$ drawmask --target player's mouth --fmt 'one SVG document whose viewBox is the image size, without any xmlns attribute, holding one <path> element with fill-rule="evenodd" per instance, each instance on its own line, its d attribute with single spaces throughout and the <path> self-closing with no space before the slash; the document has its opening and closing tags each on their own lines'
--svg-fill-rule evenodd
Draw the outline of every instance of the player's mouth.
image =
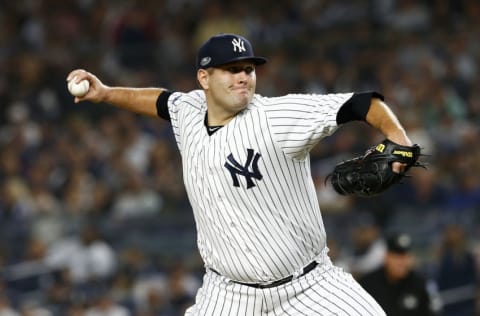
<svg viewBox="0 0 480 316">
<path fill-rule="evenodd" d="M 250 89 L 246 86 L 240 86 L 238 87 L 234 87 L 231 89 L 235 92 L 243 94 L 248 93 L 249 93 Z"/>
</svg>

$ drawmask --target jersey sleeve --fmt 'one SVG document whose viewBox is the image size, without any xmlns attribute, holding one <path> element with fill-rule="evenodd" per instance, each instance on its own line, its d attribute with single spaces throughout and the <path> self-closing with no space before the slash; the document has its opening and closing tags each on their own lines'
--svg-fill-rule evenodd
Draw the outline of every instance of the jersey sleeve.
<svg viewBox="0 0 480 316">
<path fill-rule="evenodd" d="M 341 106 L 336 118 L 337 124 L 343 124 L 348 122 L 357 120 L 362 121 L 366 121 L 366 117 L 370 107 L 372 98 L 380 98 L 383 102 L 384 96 L 376 92 L 362 92 L 360 93 L 354 93 L 352 97 L 345 103 Z"/>
<path fill-rule="evenodd" d="M 176 139 L 177 145 L 182 154 L 182 139 L 184 134 L 195 133 L 199 131 L 191 131 L 192 128 L 199 125 L 197 121 L 201 121 L 203 125 L 204 114 L 206 111 L 205 96 L 202 90 L 194 90 L 187 93 L 181 92 L 173 92 L 169 95 L 167 103 L 169 117 L 175 139 Z"/>
<path fill-rule="evenodd" d="M 267 117 L 273 138 L 287 156 L 297 159 L 304 159 L 312 148 L 323 138 L 330 135 L 338 128 L 337 115 L 340 109 L 354 94 L 352 93 L 340 93 L 323 95 L 313 94 L 290 94 L 282 97 L 268 98 L 264 97 L 260 99 Z"/>
</svg>

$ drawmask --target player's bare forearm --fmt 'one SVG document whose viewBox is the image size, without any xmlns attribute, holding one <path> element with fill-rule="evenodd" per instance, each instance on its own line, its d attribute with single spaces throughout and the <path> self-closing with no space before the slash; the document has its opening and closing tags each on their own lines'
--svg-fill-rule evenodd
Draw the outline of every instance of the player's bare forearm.
<svg viewBox="0 0 480 316">
<path fill-rule="evenodd" d="M 164 89 L 158 88 L 141 88 L 119 87 L 111 87 L 104 84 L 93 74 L 82 69 L 76 69 L 69 73 L 67 77 L 67 81 L 73 80 L 77 83 L 84 79 L 89 81 L 90 87 L 87 93 L 81 97 L 78 96 L 74 98 L 75 103 L 83 101 L 90 101 L 96 103 L 102 102 L 110 104 L 120 108 L 128 110 L 139 114 L 151 116 L 157 116 L 156 101 Z"/>
<path fill-rule="evenodd" d="M 381 99 L 377 98 L 372 98 L 371 104 L 366 119 L 368 123 L 372 126 L 376 128 L 381 132 L 389 139 L 394 142 L 398 144 L 408 146 L 412 145 L 411 141 L 408 137 L 403 127 L 400 123 L 396 116 L 391 110 Z"/>
<path fill-rule="evenodd" d="M 106 87 L 104 96 L 102 101 L 104 102 L 139 114 L 158 117 L 157 111 L 156 102 L 163 89 L 159 88 L 136 88 L 114 87 Z"/>
</svg>

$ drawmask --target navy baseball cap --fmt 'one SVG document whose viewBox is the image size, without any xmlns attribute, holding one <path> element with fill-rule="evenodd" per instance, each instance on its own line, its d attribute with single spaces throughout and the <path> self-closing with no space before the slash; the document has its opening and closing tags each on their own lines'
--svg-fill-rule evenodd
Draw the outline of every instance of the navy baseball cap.
<svg viewBox="0 0 480 316">
<path fill-rule="evenodd" d="M 233 34 L 218 34 L 208 39 L 199 49 L 196 61 L 196 65 L 197 69 L 206 69 L 210 67 L 215 67 L 238 61 L 250 61 L 257 65 L 261 65 L 267 62 L 267 58 L 255 56 L 251 43 L 245 38 L 239 35 Z"/>
</svg>

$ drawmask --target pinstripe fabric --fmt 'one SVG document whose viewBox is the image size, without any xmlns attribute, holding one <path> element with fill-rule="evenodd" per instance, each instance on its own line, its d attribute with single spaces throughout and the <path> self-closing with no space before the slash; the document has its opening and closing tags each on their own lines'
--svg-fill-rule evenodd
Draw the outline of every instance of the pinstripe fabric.
<svg viewBox="0 0 480 316">
<path fill-rule="evenodd" d="M 207 268 L 203 286 L 198 292 L 195 304 L 186 315 L 383 315 L 381 310 L 373 300 L 350 276 L 331 266 L 328 262 L 325 231 L 310 170 L 309 150 L 323 138 L 337 130 L 336 116 L 340 108 L 353 94 L 309 95 L 290 95 L 272 98 L 255 95 L 248 107 L 233 118 L 228 124 L 209 136 L 204 125 L 206 110 L 205 97 L 202 91 L 196 90 L 189 93 L 174 93 L 169 97 L 168 104 L 173 130 L 182 158 L 184 183 L 196 219 L 198 248 Z M 314 271 L 285 285 L 269 289 L 257 289 L 232 282 L 232 280 L 250 283 L 267 283 L 292 275 L 300 275 L 303 267 L 315 259 L 321 263 Z M 208 269 L 219 271 L 219 276 Z"/>
<path fill-rule="evenodd" d="M 343 94 L 311 95 L 301 94 L 293 94 L 281 97 L 258 99 L 260 104 L 264 105 L 265 110 L 270 122 L 272 134 L 275 140 L 286 154 L 297 159 L 302 159 L 306 157 L 309 151 L 320 139 L 333 133 L 337 129 L 336 118 L 339 107 L 345 103 L 354 93 L 345 93 Z"/>
<path fill-rule="evenodd" d="M 267 98 L 256 95 L 250 105 L 216 133 L 209 136 L 204 125 L 206 111 L 205 98 L 202 91 L 197 90 L 189 93 L 173 93 L 169 99 L 169 108 L 173 130 L 182 156 L 184 182 L 196 219 L 199 251 L 207 266 L 234 280 L 256 283 L 273 281 L 292 274 L 306 265 L 325 248 L 325 232 L 313 182 L 311 178 L 308 150 L 321 139 L 336 129 L 336 115 L 341 105 L 350 98 L 353 94 L 313 95 L 290 95 L 274 98 Z M 261 178 L 250 178 L 250 187 L 245 175 L 231 173 L 224 165 L 233 163 L 227 160 L 229 156 L 242 167 L 248 160 L 249 151 L 258 158 L 258 168 Z M 247 169 L 251 171 L 251 164 Z"/>
<path fill-rule="evenodd" d="M 353 278 L 350 274 L 328 263 L 324 263 L 308 274 L 284 285 L 267 289 L 259 289 L 237 284 L 208 270 L 205 276 L 203 285 L 196 296 L 196 304 L 186 311 L 186 316 L 192 316 L 294 316 L 334 315 L 351 316 L 384 316 L 385 312 L 375 301 Z"/>
</svg>

